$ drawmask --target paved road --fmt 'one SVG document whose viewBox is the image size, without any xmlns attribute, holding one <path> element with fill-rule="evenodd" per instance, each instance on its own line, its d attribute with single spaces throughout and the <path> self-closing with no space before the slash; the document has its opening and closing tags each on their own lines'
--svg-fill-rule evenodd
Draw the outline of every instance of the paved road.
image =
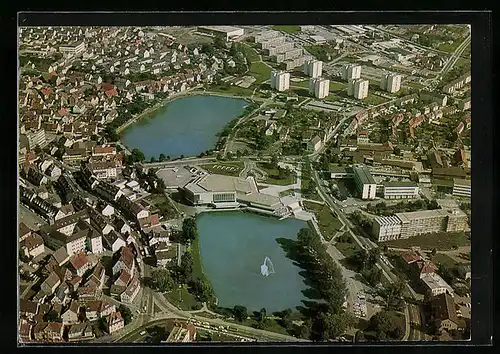
<svg viewBox="0 0 500 354">
<path fill-rule="evenodd" d="M 180 159 L 172 161 L 157 162 L 153 163 L 141 163 L 142 168 L 153 168 L 174 167 L 178 167 L 188 165 L 196 165 L 212 163 L 218 160 L 214 157 L 206 157 L 204 158 L 188 158 Z"/>
</svg>

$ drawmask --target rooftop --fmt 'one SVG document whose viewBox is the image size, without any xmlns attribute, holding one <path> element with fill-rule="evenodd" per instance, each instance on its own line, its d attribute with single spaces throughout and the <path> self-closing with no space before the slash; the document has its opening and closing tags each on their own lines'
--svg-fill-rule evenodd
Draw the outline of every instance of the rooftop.
<svg viewBox="0 0 500 354">
<path fill-rule="evenodd" d="M 353 167 L 353 171 L 355 175 L 357 175 L 360 180 L 363 184 L 376 184 L 375 180 L 374 180 L 369 171 L 366 167 Z"/>
</svg>

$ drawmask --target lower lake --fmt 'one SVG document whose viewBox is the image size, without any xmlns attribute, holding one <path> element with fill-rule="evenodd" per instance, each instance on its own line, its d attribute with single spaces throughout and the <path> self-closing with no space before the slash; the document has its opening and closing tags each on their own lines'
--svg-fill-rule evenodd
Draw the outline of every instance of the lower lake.
<svg viewBox="0 0 500 354">
<path fill-rule="evenodd" d="M 217 297 L 219 306 L 232 308 L 236 305 L 243 305 L 250 311 L 258 311 L 264 307 L 269 315 L 272 312 L 303 305 L 301 300 L 307 300 L 302 291 L 308 288 L 299 272 L 300 270 L 291 260 L 287 258 L 285 252 L 276 240 L 282 238 L 296 240 L 298 231 L 302 228 L 309 228 L 306 222 L 294 219 L 279 220 L 275 218 L 237 211 L 224 211 L 201 213 L 196 219 L 199 235 L 201 263 L 205 274 L 211 282 Z M 271 271 L 273 267 L 275 271 L 267 276 L 261 275 L 261 266 L 267 256 L 271 260 L 265 264 Z"/>
<path fill-rule="evenodd" d="M 227 123 L 238 117 L 249 103 L 242 99 L 201 95 L 195 95 L 175 99 L 127 128 L 123 133 L 121 140 L 126 147 L 131 150 L 137 148 L 142 151 L 148 160 L 152 157 L 159 158 L 160 153 L 173 158 L 184 156 L 196 156 L 205 151 L 214 148 L 218 139 L 217 135 Z"/>
</svg>

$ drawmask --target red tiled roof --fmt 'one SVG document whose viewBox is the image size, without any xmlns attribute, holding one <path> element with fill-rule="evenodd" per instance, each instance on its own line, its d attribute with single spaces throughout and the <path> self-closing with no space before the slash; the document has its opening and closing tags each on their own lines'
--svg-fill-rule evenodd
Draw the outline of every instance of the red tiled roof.
<svg viewBox="0 0 500 354">
<path fill-rule="evenodd" d="M 109 97 L 116 96 L 118 93 L 116 89 L 113 89 L 105 91 L 105 94 Z"/>
<path fill-rule="evenodd" d="M 409 253 L 403 253 L 401 256 L 408 264 L 412 263 L 421 259 L 421 257 L 417 254 L 413 252 L 407 252 Z"/>
<path fill-rule="evenodd" d="M 80 253 L 71 259 L 70 262 L 76 270 L 77 270 L 89 263 L 88 257 L 83 253 Z"/>
</svg>

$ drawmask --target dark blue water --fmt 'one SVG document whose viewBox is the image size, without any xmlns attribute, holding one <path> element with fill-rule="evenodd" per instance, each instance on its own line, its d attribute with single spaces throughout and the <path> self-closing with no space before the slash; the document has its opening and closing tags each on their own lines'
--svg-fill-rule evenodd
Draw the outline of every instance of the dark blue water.
<svg viewBox="0 0 500 354">
<path fill-rule="evenodd" d="M 308 227 L 306 222 L 294 219 L 287 219 L 280 221 L 274 218 L 241 212 L 210 212 L 197 215 L 197 223 L 199 234 L 201 261 L 204 272 L 211 282 L 219 301 L 219 306 L 231 308 L 235 305 L 242 305 L 251 311 L 258 311 L 263 307 L 269 313 L 295 307 L 302 304 L 301 300 L 306 299 L 301 291 L 307 288 L 302 277 L 297 273 L 301 270 L 294 265 L 277 242 L 276 238 L 285 238 L 296 240 L 299 229 Z M 266 256 L 270 258 L 274 266 L 275 273 L 265 277 L 259 272 Z"/>
<path fill-rule="evenodd" d="M 152 157 L 158 158 L 160 154 L 174 158 L 184 156 L 196 156 L 205 151 L 214 148 L 217 141 L 217 133 L 221 131 L 226 124 L 240 115 L 243 111 L 248 102 L 242 99 L 238 99 L 214 96 L 207 96 L 200 95 L 180 98 L 169 103 L 125 130 L 121 139 L 125 146 L 131 150 L 136 147 L 143 152 L 148 160 Z"/>
</svg>

